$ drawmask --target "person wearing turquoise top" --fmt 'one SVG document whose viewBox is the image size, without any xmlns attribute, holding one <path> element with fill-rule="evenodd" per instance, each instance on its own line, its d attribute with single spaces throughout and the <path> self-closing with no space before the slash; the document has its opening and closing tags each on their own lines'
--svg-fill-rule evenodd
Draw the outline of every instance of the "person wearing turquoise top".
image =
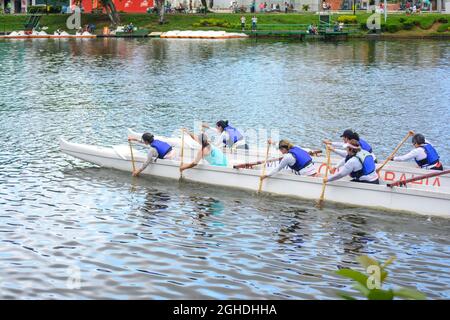
<svg viewBox="0 0 450 320">
<path fill-rule="evenodd" d="M 199 150 L 194 161 L 189 164 L 185 164 L 179 168 L 181 172 L 187 169 L 193 168 L 203 159 L 208 162 L 209 165 L 216 166 L 221 166 L 225 167 L 228 166 L 228 161 L 226 157 L 222 151 L 218 148 L 212 145 L 209 141 L 205 133 L 202 133 L 197 137 L 190 133 L 187 133 L 201 145 L 201 150 Z"/>
</svg>

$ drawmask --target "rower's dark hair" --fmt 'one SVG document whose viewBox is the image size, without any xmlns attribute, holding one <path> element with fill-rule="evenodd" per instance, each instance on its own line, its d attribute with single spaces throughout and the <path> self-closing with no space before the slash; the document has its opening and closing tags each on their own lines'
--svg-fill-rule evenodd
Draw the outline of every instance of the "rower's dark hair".
<svg viewBox="0 0 450 320">
<path fill-rule="evenodd" d="M 348 138 L 351 140 L 353 139 L 358 141 L 359 143 L 360 138 L 358 133 L 354 131 L 353 130 L 353 134 Z"/>
<path fill-rule="evenodd" d="M 144 142 L 148 142 L 150 145 L 154 140 L 154 136 L 150 133 L 145 133 L 142 135 L 142 139 Z"/>
<path fill-rule="evenodd" d="M 225 129 L 228 125 L 228 120 L 219 120 L 216 124 L 216 126 L 221 127 L 223 129 Z"/>
<path fill-rule="evenodd" d="M 412 143 L 415 144 L 416 144 L 420 145 L 425 144 L 425 139 L 424 135 L 420 134 L 415 134 L 412 139 Z"/>
<path fill-rule="evenodd" d="M 207 135 L 205 133 L 201 133 L 198 137 L 198 138 L 200 141 L 202 148 L 203 149 L 208 146 L 209 146 L 209 143 Z"/>
</svg>

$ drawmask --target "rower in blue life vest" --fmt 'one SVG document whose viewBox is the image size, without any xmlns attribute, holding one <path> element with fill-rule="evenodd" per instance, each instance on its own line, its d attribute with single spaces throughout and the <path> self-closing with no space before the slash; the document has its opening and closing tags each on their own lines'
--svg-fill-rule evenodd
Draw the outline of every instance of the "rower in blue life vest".
<svg viewBox="0 0 450 320">
<path fill-rule="evenodd" d="M 359 142 L 355 138 L 346 143 L 347 155 L 336 167 L 343 167 L 339 172 L 329 177 L 325 180 L 331 182 L 340 179 L 348 175 L 351 177 L 353 182 L 358 182 L 375 184 L 379 184 L 378 174 L 376 172 L 376 166 L 372 155 L 367 151 L 362 149 Z M 334 168 L 329 171 L 334 172 L 336 168 Z"/>
<path fill-rule="evenodd" d="M 216 140 L 215 145 L 219 147 L 227 147 L 239 149 L 249 149 L 241 132 L 237 129 L 231 126 L 228 121 L 221 120 L 216 123 L 216 130 L 218 131 L 219 135 L 218 139 Z M 210 128 L 208 124 L 204 123 L 203 122 L 202 127 L 205 128 Z"/>
<path fill-rule="evenodd" d="M 154 136 L 150 133 L 144 133 L 140 142 L 141 142 L 150 147 L 147 157 L 147 159 L 141 167 L 141 168 L 135 170 L 132 174 L 133 176 L 137 176 L 148 167 L 149 164 L 156 161 L 156 159 L 173 159 L 175 156 L 175 151 L 173 150 L 171 145 L 165 142 L 160 140 L 154 139 Z M 129 138 L 128 141 L 139 141 L 138 139 L 134 138 Z"/>
<path fill-rule="evenodd" d="M 183 172 L 184 170 L 192 168 L 198 165 L 202 159 L 206 161 L 209 165 L 216 166 L 220 166 L 224 167 L 228 166 L 228 162 L 227 158 L 221 150 L 215 146 L 211 144 L 206 134 L 202 132 L 197 138 L 194 134 L 190 133 L 185 129 L 188 134 L 201 145 L 201 149 L 198 152 L 193 162 L 189 163 L 190 164 L 185 164 L 180 167 L 180 172 Z"/>
<path fill-rule="evenodd" d="M 395 161 L 403 161 L 414 160 L 420 168 L 432 170 L 443 170 L 443 166 L 439 159 L 439 155 L 435 148 L 425 139 L 424 135 L 420 134 L 415 134 L 412 138 L 412 144 L 414 145 L 414 149 L 408 153 L 402 156 L 397 156 L 389 159 Z"/>
<path fill-rule="evenodd" d="M 370 144 L 359 136 L 359 134 L 351 129 L 346 129 L 341 136 L 343 142 L 332 142 L 328 140 L 324 140 L 323 142 L 332 146 L 330 150 L 344 158 L 347 157 L 346 146 L 350 140 L 354 139 L 358 141 L 362 150 L 369 152 L 372 156 L 375 162 L 377 162 L 377 159 Z"/>
<path fill-rule="evenodd" d="M 298 146 L 293 145 L 290 141 L 286 140 L 282 140 L 278 142 L 278 147 L 283 156 L 283 157 L 278 166 L 269 173 L 261 177 L 261 179 L 265 179 L 274 175 L 282 170 L 282 169 L 289 168 L 296 172 L 297 174 L 305 176 L 314 176 L 316 173 L 316 169 L 314 163 L 310 154 L 302 148 Z M 274 144 L 270 138 L 268 141 L 269 144 Z"/>
</svg>

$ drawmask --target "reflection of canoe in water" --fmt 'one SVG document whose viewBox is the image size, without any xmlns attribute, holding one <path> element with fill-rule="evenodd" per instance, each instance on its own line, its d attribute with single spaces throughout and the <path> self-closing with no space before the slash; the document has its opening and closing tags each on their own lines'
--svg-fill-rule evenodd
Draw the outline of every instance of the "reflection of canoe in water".
<svg viewBox="0 0 450 320">
<path fill-rule="evenodd" d="M 160 35 L 160 38 L 164 38 L 187 39 L 229 39 L 246 38 L 249 36 L 242 33 L 231 33 L 223 31 L 189 31 L 191 30 L 181 31 L 176 30 L 172 31 L 165 32 Z"/>
<path fill-rule="evenodd" d="M 404 180 L 431 173 L 431 171 L 418 168 L 414 162 L 394 162 L 390 161 L 380 172 L 380 177 L 383 182 L 390 183 L 399 180 Z M 251 149 L 248 151 L 238 149 L 233 151 L 226 149 L 225 152 L 231 163 L 236 164 L 248 163 L 265 160 L 265 149 Z M 445 190 L 450 191 L 450 175 L 441 176 L 424 179 L 409 183 L 408 186 L 412 186 L 431 189 Z M 155 138 L 166 142 L 170 144 L 176 149 L 181 146 L 181 138 L 175 137 L 170 137 L 156 136 Z M 199 149 L 199 144 L 187 135 L 185 137 L 185 149 L 193 149 L 186 152 L 192 152 Z M 318 156 L 320 157 L 313 157 L 314 162 L 316 163 L 319 173 L 324 174 L 326 166 L 326 157 Z M 270 152 L 270 158 L 279 158 L 281 155 L 277 149 L 272 148 Z M 140 139 L 142 135 L 128 128 L 128 135 L 135 138 Z M 337 164 L 342 158 L 334 157 L 330 161 L 333 166 Z M 269 164 L 269 166 L 275 166 L 276 162 Z M 346 180 L 350 180 L 350 178 L 343 178 Z"/>
<path fill-rule="evenodd" d="M 345 204 L 394 210 L 414 212 L 424 215 L 432 215 L 446 217 L 450 217 L 450 193 L 437 189 L 432 191 L 414 187 L 406 188 L 390 188 L 384 185 L 375 185 L 342 181 L 330 182 L 327 187 L 326 200 Z M 258 190 L 260 169 L 234 169 L 230 167 L 215 167 L 202 163 L 196 167 L 185 171 L 183 175 L 186 180 L 215 185 L 251 190 Z M 103 147 L 74 143 L 61 139 L 60 144 L 61 151 L 76 158 L 107 168 L 131 172 L 131 155 L 128 145 L 109 147 Z M 322 178 L 296 176 L 287 170 L 263 182 L 263 192 L 309 199 L 318 199 L 322 188 Z M 158 176 L 173 179 L 179 179 L 180 175 L 179 168 L 179 160 L 159 160 L 143 170 L 142 175 Z M 134 156 L 137 166 L 141 165 L 146 160 L 146 155 L 134 149 Z M 184 163 L 192 159 L 185 156 Z"/>
</svg>

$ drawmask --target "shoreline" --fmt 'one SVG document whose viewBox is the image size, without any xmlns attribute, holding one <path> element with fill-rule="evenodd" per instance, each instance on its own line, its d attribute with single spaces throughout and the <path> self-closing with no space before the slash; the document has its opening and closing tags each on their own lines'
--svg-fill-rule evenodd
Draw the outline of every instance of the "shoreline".
<svg viewBox="0 0 450 320">
<path fill-rule="evenodd" d="M 375 34 L 369 34 L 365 26 L 367 20 L 370 14 L 358 12 L 355 17 L 350 13 L 335 13 L 331 15 L 331 24 L 336 23 L 339 18 L 343 19 L 350 17 L 352 22 L 345 23 L 343 33 L 321 34 L 328 40 L 354 39 L 381 40 L 419 39 L 450 40 L 450 14 L 424 13 L 416 15 L 407 15 L 399 13 L 391 14 L 388 18 L 386 23 L 382 22 L 381 26 L 382 32 Z M 219 30 L 229 32 L 241 32 L 240 17 L 246 16 L 246 33 L 249 32 L 252 14 L 247 13 L 241 14 L 226 13 L 190 14 L 166 14 L 166 23 L 159 25 L 157 16 L 153 14 L 130 14 L 120 13 L 121 25 L 132 24 L 139 29 L 146 29 L 150 32 L 163 32 L 175 30 L 183 31 L 188 30 Z M 291 13 L 287 14 L 281 13 L 275 14 L 257 13 L 258 22 L 257 28 L 262 34 L 257 35 L 256 38 L 284 39 L 309 39 L 319 38 L 305 33 L 308 25 L 313 24 L 319 26 L 319 15 L 312 13 Z M 0 14 L 0 34 L 8 34 L 13 31 L 23 30 L 25 24 L 30 16 L 21 14 L 17 15 Z M 69 16 L 68 14 L 50 14 L 41 16 L 39 26 L 47 27 L 46 32 L 51 34 L 58 29 L 71 33 L 74 31 L 66 29 L 66 21 Z M 81 26 L 92 24 L 96 26 L 94 34 L 103 38 L 103 28 L 109 27 L 110 23 L 108 16 L 103 14 L 82 14 Z M 298 31 L 303 34 L 289 34 L 293 31 Z M 123 37 L 134 37 L 131 33 Z M 249 38 L 256 37 L 250 33 Z M 140 33 L 137 37 L 144 37 Z"/>
</svg>

